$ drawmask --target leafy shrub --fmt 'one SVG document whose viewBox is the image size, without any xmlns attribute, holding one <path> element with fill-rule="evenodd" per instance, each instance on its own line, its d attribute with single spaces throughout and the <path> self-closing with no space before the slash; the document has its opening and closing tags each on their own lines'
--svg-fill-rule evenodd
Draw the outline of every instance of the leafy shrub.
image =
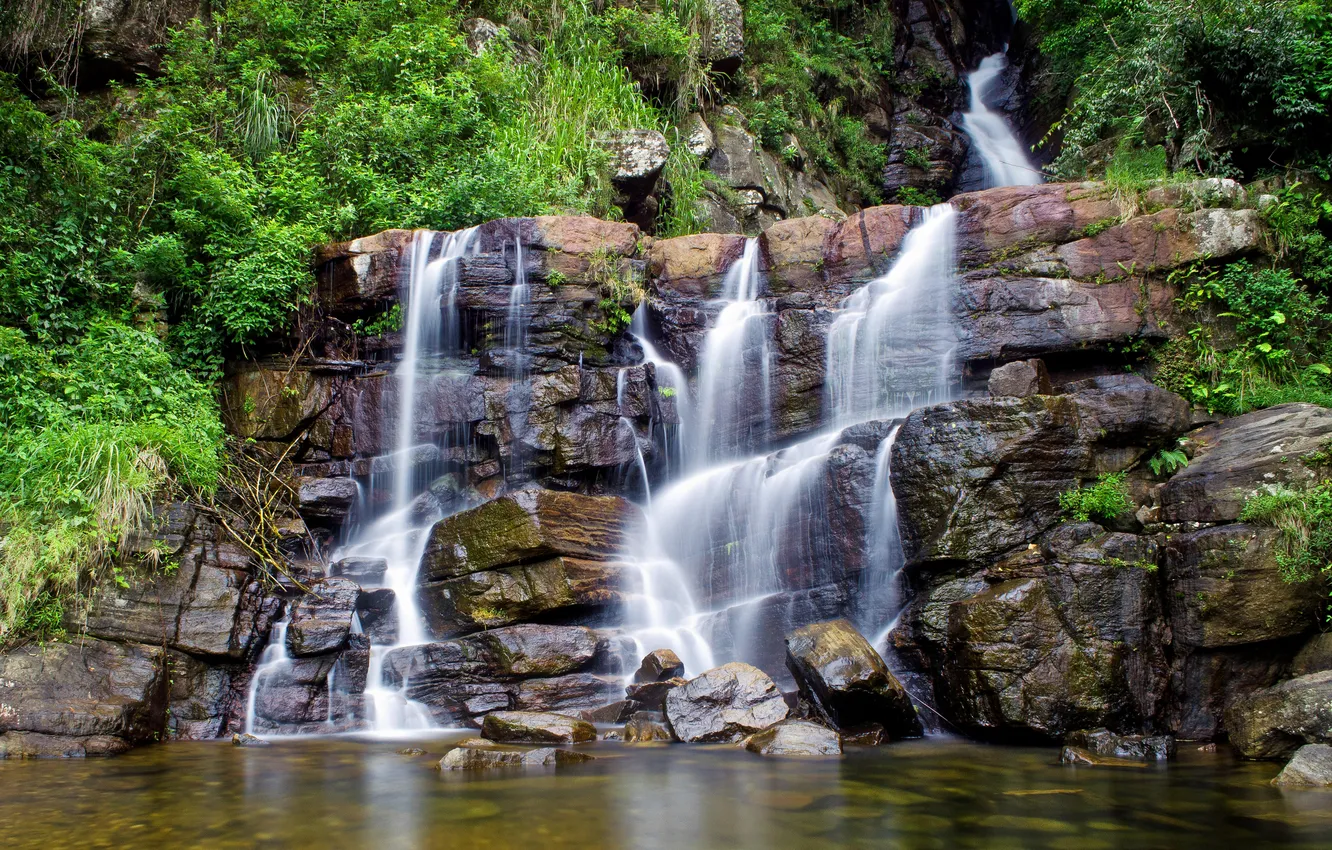
<svg viewBox="0 0 1332 850">
<path fill-rule="evenodd" d="M 1275 487 L 1251 497 L 1246 503 L 1240 517 L 1242 521 L 1265 525 L 1279 530 L 1282 549 L 1276 558 L 1283 577 L 1287 582 L 1300 582 L 1320 578 L 1325 581 L 1332 580 L 1332 482 L 1325 482 L 1303 490 Z"/>
<path fill-rule="evenodd" d="M 1083 522 L 1095 519 L 1106 521 L 1113 520 L 1132 510 L 1134 506 L 1125 482 L 1125 473 L 1119 472 L 1101 474 L 1094 485 L 1079 488 L 1060 494 L 1059 499 L 1061 509 L 1068 518 Z"/>
</svg>

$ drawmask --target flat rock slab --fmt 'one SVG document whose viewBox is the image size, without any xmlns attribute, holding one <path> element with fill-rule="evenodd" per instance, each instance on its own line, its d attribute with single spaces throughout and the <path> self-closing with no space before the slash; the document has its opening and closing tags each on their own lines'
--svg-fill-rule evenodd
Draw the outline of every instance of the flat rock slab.
<svg viewBox="0 0 1332 850">
<path fill-rule="evenodd" d="M 745 748 L 750 752 L 767 756 L 830 756 L 843 754 L 842 743 L 839 734 L 825 727 L 805 720 L 787 720 L 771 728 L 755 734 L 746 741 Z"/>
<path fill-rule="evenodd" d="M 437 767 L 442 770 L 475 770 L 512 767 L 557 767 L 591 761 L 594 757 L 583 753 L 553 748 L 543 748 L 522 751 L 481 749 L 466 747 L 459 747 L 452 750 L 441 759 Z"/>
<path fill-rule="evenodd" d="M 550 712 L 493 712 L 485 717 L 482 727 L 482 737 L 492 741 L 508 743 L 577 743 L 596 740 L 596 729 L 589 723 L 580 719 Z"/>
<path fill-rule="evenodd" d="M 669 722 L 679 740 L 692 743 L 735 742 L 786 719 L 789 710 L 779 689 L 769 676 L 753 666 L 739 662 L 732 662 L 710 670 L 667 693 L 665 710 Z"/>
<path fill-rule="evenodd" d="M 1071 732 L 1064 740 L 1065 745 L 1087 751 L 1100 756 L 1138 761 L 1164 761 L 1174 758 L 1176 750 L 1175 737 L 1168 735 L 1150 736 L 1138 735 L 1118 735 L 1104 728 Z"/>
</svg>

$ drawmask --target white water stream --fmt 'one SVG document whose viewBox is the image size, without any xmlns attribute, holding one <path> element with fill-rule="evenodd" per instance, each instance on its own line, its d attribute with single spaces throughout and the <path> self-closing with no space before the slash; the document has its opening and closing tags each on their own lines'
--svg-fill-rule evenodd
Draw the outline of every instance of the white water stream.
<svg viewBox="0 0 1332 850">
<path fill-rule="evenodd" d="M 1004 186 L 1035 185 L 1043 182 L 1042 172 L 1032 164 L 1023 147 L 1002 114 L 995 111 L 986 104 L 985 99 L 1007 66 L 1007 53 L 1001 52 L 984 58 L 976 70 L 966 76 L 970 90 L 969 109 L 963 116 L 963 128 L 971 139 L 985 169 L 985 188 Z"/>
<path fill-rule="evenodd" d="M 818 569 L 836 554 L 830 551 L 825 493 L 828 458 L 848 425 L 903 416 L 916 406 L 946 400 L 956 371 L 952 355 L 957 341 L 951 317 L 955 213 L 947 204 L 925 211 L 888 273 L 864 285 L 842 303 L 828 333 L 826 388 L 829 428 L 779 451 L 759 454 L 771 426 L 771 350 L 756 240 L 750 240 L 742 257 L 728 271 L 723 288 L 724 306 L 700 349 L 697 416 L 688 421 L 689 473 L 655 493 L 641 533 L 632 536 L 625 560 L 637 566 L 641 587 L 628 606 L 626 625 L 642 652 L 664 647 L 676 650 L 691 675 L 725 660 L 754 657 L 764 641 L 772 642 L 771 622 L 800 617 L 797 590 L 811 585 L 795 572 Z M 876 453 L 873 498 L 865 541 L 868 563 L 861 576 L 860 610 L 873 620 L 860 626 L 876 636 L 897 613 L 896 574 L 902 563 L 889 463 L 893 428 Z M 678 382 L 677 372 L 664 370 L 654 348 L 644 346 L 662 374 Z M 756 414 L 745 401 L 758 398 L 764 407 Z"/>
</svg>

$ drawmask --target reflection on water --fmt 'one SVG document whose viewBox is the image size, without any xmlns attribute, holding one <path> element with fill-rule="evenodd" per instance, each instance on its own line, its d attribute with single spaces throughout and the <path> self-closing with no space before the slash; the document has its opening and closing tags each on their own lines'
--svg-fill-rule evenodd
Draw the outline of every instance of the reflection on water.
<svg viewBox="0 0 1332 850">
<path fill-rule="evenodd" d="M 1077 769 L 1056 765 L 1054 750 L 990 747 L 958 741 L 921 741 L 850 753 L 840 761 L 768 760 L 728 747 L 589 745 L 598 761 L 560 770 L 442 774 L 431 769 L 450 739 L 420 742 L 431 755 L 412 758 L 396 752 L 405 742 L 292 739 L 264 749 L 236 749 L 224 743 L 170 744 L 144 749 L 116 759 L 61 762 L 0 762 L 0 845 L 7 847 L 369 847 L 378 850 L 419 847 L 739 848 L 878 847 L 929 848 L 1041 848 L 1322 847 L 1332 846 L 1332 791 L 1278 791 L 1267 784 L 1278 768 L 1181 748 L 1181 760 L 1164 769 Z"/>
</svg>

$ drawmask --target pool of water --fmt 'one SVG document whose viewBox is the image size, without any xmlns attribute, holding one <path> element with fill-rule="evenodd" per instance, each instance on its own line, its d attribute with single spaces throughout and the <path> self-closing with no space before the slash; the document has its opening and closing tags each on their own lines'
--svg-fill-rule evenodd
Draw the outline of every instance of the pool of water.
<svg viewBox="0 0 1332 850">
<path fill-rule="evenodd" d="M 926 740 L 855 751 L 833 760 L 769 759 L 731 747 L 597 743 L 583 746 L 597 761 L 565 768 L 452 773 L 431 769 L 456 736 L 414 742 L 289 738 L 266 748 L 240 749 L 223 742 L 164 744 L 108 760 L 0 762 L 0 846 L 19 848 L 110 847 L 529 848 L 808 848 L 812 847 L 1001 848 L 1123 848 L 1332 847 L 1332 791 L 1279 791 L 1268 784 L 1278 770 L 1274 764 L 1247 763 L 1182 744 L 1179 760 L 1161 768 L 1077 768 L 1058 765 L 1055 750 L 988 746 L 957 740 Z M 396 751 L 415 744 L 430 754 L 411 758 Z"/>
</svg>

